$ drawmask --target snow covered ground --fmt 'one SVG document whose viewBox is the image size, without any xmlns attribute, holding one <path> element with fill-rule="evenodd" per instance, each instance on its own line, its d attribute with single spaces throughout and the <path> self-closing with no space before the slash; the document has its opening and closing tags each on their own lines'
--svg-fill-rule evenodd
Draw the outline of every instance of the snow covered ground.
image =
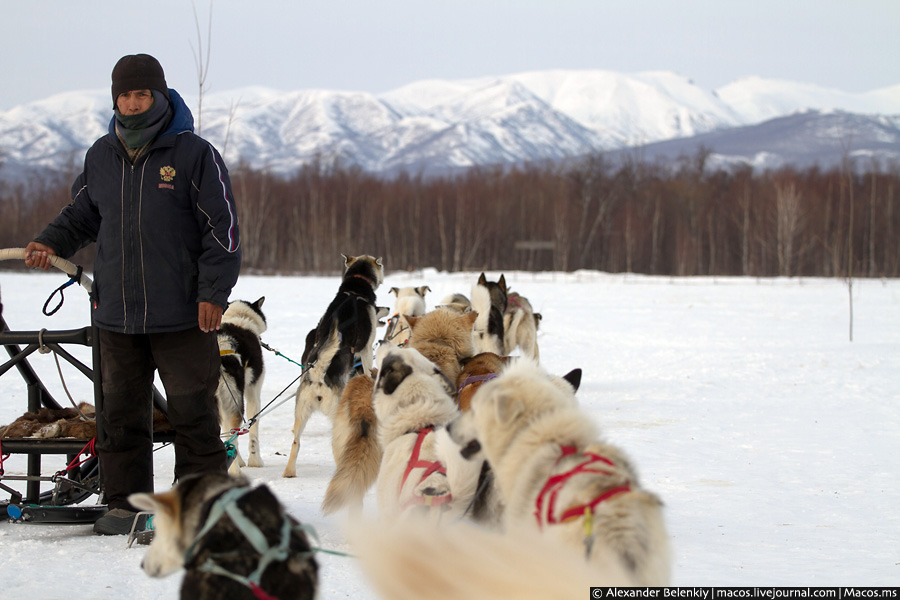
<svg viewBox="0 0 900 600">
<path fill-rule="evenodd" d="M 663 497 L 674 553 L 674 585 L 773 585 L 856 586 L 900 584 L 900 433 L 900 280 L 856 280 L 853 286 L 853 342 L 849 341 L 849 299 L 846 281 L 830 279 L 667 278 L 582 272 L 577 273 L 506 273 L 511 288 L 527 297 L 543 316 L 539 341 L 543 365 L 556 374 L 581 366 L 585 374 L 578 397 L 609 439 L 629 452 L 637 463 L 645 486 Z M 92 536 L 90 527 L 0 523 L 0 585 L 4 597 L 52 598 L 147 599 L 176 598 L 181 576 L 153 581 L 139 569 L 145 547 L 125 548 L 125 539 Z M 264 468 L 244 470 L 253 481 L 267 483 L 296 517 L 317 529 L 323 549 L 352 552 L 342 533 L 342 515 L 324 518 L 318 508 L 333 470 L 328 420 L 315 414 L 302 438 L 297 479 L 280 478 L 290 450 L 294 387 L 280 397 L 290 399 L 260 421 Z M 305 333 L 313 327 L 337 288 L 338 277 L 244 277 L 232 296 L 252 300 L 264 294 L 269 330 L 262 339 L 299 363 Z M 89 319 L 86 294 L 70 287 L 64 308 L 50 319 L 40 313 L 44 300 L 66 278 L 59 274 L 0 272 L 4 315 L 13 330 L 61 329 L 84 326 Z M 321 598 L 376 598 L 353 559 L 320 553 Z M 450 292 L 468 293 L 478 273 L 450 274 L 428 271 L 389 275 L 378 294 L 380 305 L 394 306 L 390 286 L 430 285 L 429 308 Z M 26 409 L 25 387 L 14 371 L 0 377 L 0 423 L 12 421 Z M 299 373 L 299 367 L 268 352 L 264 400 L 273 400 Z M 67 402 L 51 357 L 37 355 L 33 361 L 58 401 Z M 156 489 L 169 488 L 174 460 L 170 447 L 156 452 Z M 91 398 L 90 384 L 71 368 L 64 366 L 67 384 L 78 400 Z M 3 463 L 7 474 L 25 474 L 25 458 L 14 454 Z M 62 458 L 44 457 L 46 468 L 62 468 Z M 366 510 L 374 509 L 374 495 L 369 494 Z"/>
</svg>

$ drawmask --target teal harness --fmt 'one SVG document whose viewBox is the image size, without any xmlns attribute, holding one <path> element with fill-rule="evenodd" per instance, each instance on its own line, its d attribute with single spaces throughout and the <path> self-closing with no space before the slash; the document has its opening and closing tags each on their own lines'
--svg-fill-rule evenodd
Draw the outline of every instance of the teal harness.
<svg viewBox="0 0 900 600">
<path fill-rule="evenodd" d="M 210 511 L 204 526 L 184 554 L 184 565 L 189 564 L 194 559 L 197 545 L 200 539 L 210 531 L 223 516 L 227 515 L 248 541 L 260 555 L 257 567 L 250 575 L 245 576 L 231 572 L 223 568 L 214 561 L 215 556 L 233 556 L 235 553 L 213 555 L 197 568 L 202 571 L 230 578 L 250 588 L 254 595 L 261 600 L 278 600 L 265 592 L 260 586 L 262 576 L 268 566 L 273 562 L 283 562 L 289 557 L 290 551 L 291 534 L 294 530 L 309 533 L 307 528 L 292 521 L 286 514 L 283 518 L 280 539 L 278 545 L 270 546 L 264 534 L 237 506 L 238 499 L 258 488 L 239 487 L 230 489 L 216 499 Z"/>
</svg>

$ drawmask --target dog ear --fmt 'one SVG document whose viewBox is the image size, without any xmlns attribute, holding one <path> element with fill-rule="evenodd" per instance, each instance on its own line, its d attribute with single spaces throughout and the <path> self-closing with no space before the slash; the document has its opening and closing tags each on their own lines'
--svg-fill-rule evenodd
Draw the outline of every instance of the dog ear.
<svg viewBox="0 0 900 600">
<path fill-rule="evenodd" d="M 470 327 L 473 327 L 476 320 L 477 320 L 479 313 L 473 310 L 463 315 L 464 320 L 468 321 Z"/>
<path fill-rule="evenodd" d="M 479 285 L 486 285 L 487 282 L 486 277 L 484 272 L 482 272 L 479 277 L 477 281 L 478 286 Z"/>
<path fill-rule="evenodd" d="M 345 262 L 345 267 L 349 267 L 352 264 L 357 260 L 356 257 L 346 255 L 342 253 L 341 255 L 343 258 Z"/>
<path fill-rule="evenodd" d="M 414 330 L 417 323 L 421 317 L 417 317 L 410 315 L 404 315 L 404 317 L 407 323 L 411 330 Z"/>
<path fill-rule="evenodd" d="M 261 296 L 254 304 L 258 307 L 256 308 L 261 308 L 265 300 L 265 296 Z"/>
<path fill-rule="evenodd" d="M 508 293 L 508 288 L 506 283 L 504 274 L 501 274 L 501 275 L 498 281 L 498 284 L 503 291 L 504 293 Z"/>
<path fill-rule="evenodd" d="M 498 421 L 502 424 L 509 424 L 522 413 L 524 407 L 521 401 L 517 397 L 506 394 L 499 395 L 494 404 L 495 411 Z"/>
<path fill-rule="evenodd" d="M 575 391 L 579 389 L 581 381 L 582 375 L 582 369 L 576 368 L 571 371 L 562 377 L 573 386 Z"/>
<path fill-rule="evenodd" d="M 379 257 L 375 259 L 375 264 L 380 267 L 383 267 L 382 257 Z"/>
<path fill-rule="evenodd" d="M 425 294 L 430 291 L 430 287 L 426 285 L 427 286 L 421 286 L 416 288 L 416 292 L 422 297 L 424 298 Z"/>
<path fill-rule="evenodd" d="M 395 287 L 391 287 L 389 291 L 397 296 L 399 295 L 399 288 Z"/>
<path fill-rule="evenodd" d="M 131 494 L 128 498 L 129 503 L 137 509 L 153 512 L 154 514 L 165 513 L 169 515 L 174 515 L 178 512 L 177 508 L 180 504 L 176 493 L 171 491 L 158 494 L 139 493 Z"/>
</svg>

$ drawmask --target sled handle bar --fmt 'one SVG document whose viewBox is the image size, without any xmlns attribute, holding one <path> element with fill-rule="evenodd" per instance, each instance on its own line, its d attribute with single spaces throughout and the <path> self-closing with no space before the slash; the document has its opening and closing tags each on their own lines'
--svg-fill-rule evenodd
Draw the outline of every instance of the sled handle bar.
<svg viewBox="0 0 900 600">
<path fill-rule="evenodd" d="M 56 255 L 48 255 L 51 265 L 67 274 L 86 290 L 90 295 L 92 286 L 92 281 L 89 276 L 81 272 L 81 268 L 69 261 Z M 7 260 L 19 259 L 24 261 L 26 254 L 26 248 L 9 248 L 5 249 L 0 249 L 0 261 Z"/>
</svg>

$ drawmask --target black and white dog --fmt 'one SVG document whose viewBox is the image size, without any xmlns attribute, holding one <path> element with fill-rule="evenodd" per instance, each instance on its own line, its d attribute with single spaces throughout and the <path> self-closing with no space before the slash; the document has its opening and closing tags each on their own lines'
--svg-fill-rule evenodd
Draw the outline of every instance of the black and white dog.
<svg viewBox="0 0 900 600">
<path fill-rule="evenodd" d="M 294 477 L 300 437 L 312 412 L 319 410 L 332 420 L 343 390 L 358 361 L 361 372 L 369 375 L 374 363 L 374 343 L 379 319 L 387 315 L 388 309 L 377 307 L 375 291 L 384 280 L 382 259 L 366 255 L 353 257 L 342 254 L 346 268 L 336 295 L 327 308 L 316 328 L 308 333 L 302 359 L 305 371 L 296 393 L 292 446 L 283 477 Z"/>
<path fill-rule="evenodd" d="M 472 308 L 479 315 L 473 326 L 474 332 L 473 339 L 476 353 L 491 352 L 501 356 L 505 355 L 504 328 L 504 320 L 503 316 L 508 304 L 508 289 L 505 278 L 502 274 L 497 282 L 488 281 L 483 271 L 471 291 Z"/>
<path fill-rule="evenodd" d="M 132 494 L 128 501 L 137 508 L 154 513 L 153 526 L 154 538 L 142 562 L 142 569 L 151 577 L 165 577 L 183 568 L 186 572 L 182 581 L 180 597 L 184 600 L 200 600 L 277 598 L 283 600 L 314 600 L 318 586 L 318 567 L 305 531 L 300 524 L 286 512 L 280 502 L 265 485 L 251 487 L 245 477 L 211 473 L 184 477 L 171 491 L 158 494 Z"/>
<path fill-rule="evenodd" d="M 266 320 L 261 308 L 266 297 L 262 297 L 251 303 L 241 300 L 231 302 L 223 314 L 221 327 L 217 335 L 221 361 L 221 369 L 217 395 L 221 428 L 224 434 L 241 429 L 245 414 L 255 416 L 261 409 L 261 393 L 264 375 L 264 364 L 260 337 L 267 327 Z M 250 467 L 262 467 L 258 435 L 258 423 L 254 422 L 249 430 L 249 452 L 248 463 Z M 232 474 L 237 474 L 244 463 L 240 455 L 236 438 L 234 443 L 236 455 L 229 469 Z"/>
</svg>

